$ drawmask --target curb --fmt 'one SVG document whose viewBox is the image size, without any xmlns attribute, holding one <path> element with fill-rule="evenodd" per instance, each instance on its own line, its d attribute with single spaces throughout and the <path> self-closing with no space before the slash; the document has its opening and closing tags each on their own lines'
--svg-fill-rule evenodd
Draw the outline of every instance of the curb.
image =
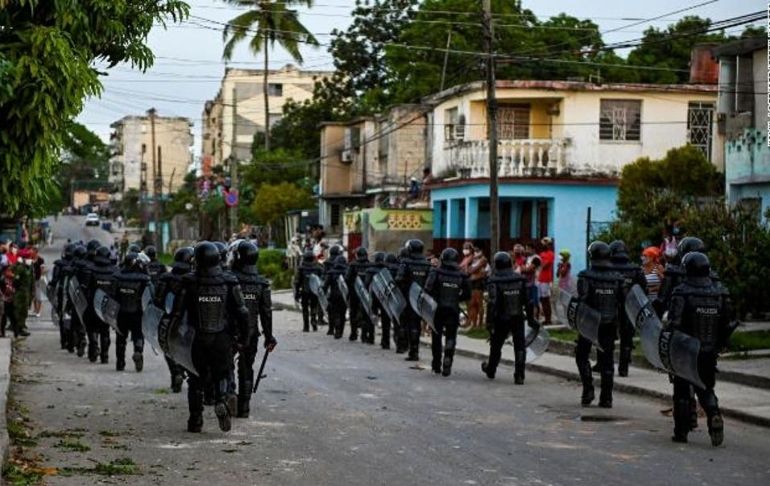
<svg viewBox="0 0 770 486">
<path fill-rule="evenodd" d="M 3 412 L 0 415 L 0 458 L 4 467 L 8 457 L 10 442 L 7 426 L 7 402 L 10 386 L 10 368 L 12 353 L 12 338 L 0 339 L 0 410 Z"/>
</svg>

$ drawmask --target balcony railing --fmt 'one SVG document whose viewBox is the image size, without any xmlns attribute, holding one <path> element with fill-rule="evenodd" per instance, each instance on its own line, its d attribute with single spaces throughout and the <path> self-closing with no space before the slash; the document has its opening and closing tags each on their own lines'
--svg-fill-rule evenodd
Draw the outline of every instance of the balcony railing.
<svg viewBox="0 0 770 486">
<path fill-rule="evenodd" d="M 568 172 L 568 164 L 566 154 L 567 140 L 563 139 L 516 139 L 498 141 L 498 177 L 534 177 L 553 176 Z M 450 166 L 457 170 L 461 177 L 474 178 L 480 178 L 489 177 L 489 140 L 474 140 L 456 143 L 446 148 L 450 159 Z"/>
</svg>

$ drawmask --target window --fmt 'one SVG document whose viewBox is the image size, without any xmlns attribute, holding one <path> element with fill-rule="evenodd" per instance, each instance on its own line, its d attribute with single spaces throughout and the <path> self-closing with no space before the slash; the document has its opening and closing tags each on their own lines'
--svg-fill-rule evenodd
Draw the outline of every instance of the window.
<svg viewBox="0 0 770 486">
<path fill-rule="evenodd" d="M 330 204 L 330 221 L 332 228 L 340 225 L 340 204 Z"/>
<path fill-rule="evenodd" d="M 519 139 L 525 139 L 529 138 L 530 109 L 529 105 L 521 104 L 515 105 L 502 105 L 498 108 L 497 121 L 498 138 L 502 140 Z"/>
<path fill-rule="evenodd" d="M 688 143 L 701 150 L 708 160 L 711 161 L 711 155 L 713 128 L 713 118 L 715 107 L 713 103 L 695 102 L 688 103 L 688 120 L 687 124 L 688 134 Z"/>
<path fill-rule="evenodd" d="M 459 119 L 459 112 L 457 107 L 453 107 L 455 108 L 446 109 L 444 113 L 445 131 L 445 140 L 455 140 L 455 128 L 458 123 Z"/>
<path fill-rule="evenodd" d="M 600 117 L 600 140 L 613 141 L 639 141 L 641 132 L 641 101 L 635 100 L 601 100 Z"/>
<path fill-rule="evenodd" d="M 268 94 L 269 96 L 278 97 L 282 97 L 283 95 L 283 85 L 279 83 L 268 83 Z"/>
</svg>

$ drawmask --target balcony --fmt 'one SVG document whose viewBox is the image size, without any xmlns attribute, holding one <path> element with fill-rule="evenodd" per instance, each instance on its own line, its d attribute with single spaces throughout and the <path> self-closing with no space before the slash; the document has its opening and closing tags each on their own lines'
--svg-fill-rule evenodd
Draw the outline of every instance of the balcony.
<svg viewBox="0 0 770 486">
<path fill-rule="evenodd" d="M 570 172 L 566 154 L 566 148 L 569 143 L 569 139 L 512 139 L 498 141 L 498 177 L 541 177 L 554 176 Z M 462 178 L 484 178 L 489 177 L 489 140 L 473 140 L 454 143 L 445 149 L 449 159 L 449 166 L 457 171 Z"/>
</svg>

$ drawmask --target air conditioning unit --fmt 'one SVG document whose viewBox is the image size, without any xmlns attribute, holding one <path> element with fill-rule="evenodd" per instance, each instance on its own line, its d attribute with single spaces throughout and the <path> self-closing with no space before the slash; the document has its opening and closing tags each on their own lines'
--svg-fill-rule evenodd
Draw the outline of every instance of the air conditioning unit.
<svg viewBox="0 0 770 486">
<path fill-rule="evenodd" d="M 343 150 L 341 153 L 340 158 L 341 162 L 346 163 L 352 163 L 353 159 L 352 156 L 352 152 L 349 150 Z"/>
<path fill-rule="evenodd" d="M 453 125 L 453 139 L 461 141 L 464 140 L 465 134 L 465 125 L 463 124 Z"/>
</svg>

